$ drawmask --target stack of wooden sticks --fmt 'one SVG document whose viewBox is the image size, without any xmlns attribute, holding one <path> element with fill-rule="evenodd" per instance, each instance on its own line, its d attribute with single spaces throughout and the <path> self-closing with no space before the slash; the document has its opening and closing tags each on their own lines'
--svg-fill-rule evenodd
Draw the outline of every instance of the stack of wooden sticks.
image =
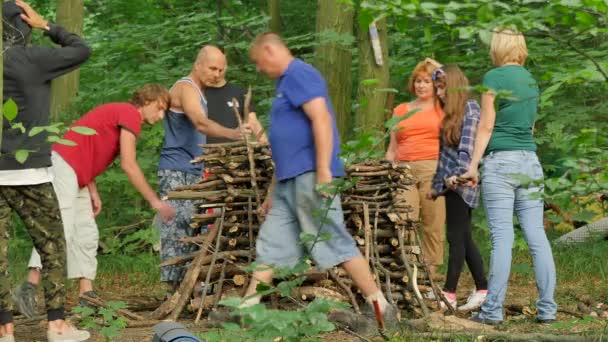
<svg viewBox="0 0 608 342">
<path fill-rule="evenodd" d="M 188 298 L 191 307 L 198 310 L 197 321 L 202 311 L 216 307 L 219 300 L 229 296 L 242 295 L 248 280 L 248 275 L 242 268 L 255 260 L 255 240 L 263 217 L 257 212 L 269 191 L 273 168 L 270 151 L 267 145 L 245 142 L 203 145 L 205 153 L 192 162 L 204 162 L 204 171 L 210 175 L 198 183 L 178 189 L 168 194 L 170 199 L 195 200 L 200 211 L 192 217 L 192 228 L 206 232 L 183 241 L 201 246 L 201 251 L 167 261 L 160 266 L 191 262 L 181 288 L 152 315 L 156 318 L 178 317 Z M 348 166 L 345 180 L 355 184 L 341 195 L 347 228 L 355 239 L 362 253 L 369 262 L 377 281 L 392 302 L 404 308 L 409 308 L 413 315 L 426 315 L 428 310 L 420 293 L 432 288 L 422 257 L 416 232 L 417 224 L 409 219 L 410 207 L 399 194 L 415 182 L 408 168 L 386 162 L 372 161 L 366 163 Z M 339 266 L 326 272 L 316 272 L 311 267 L 302 286 L 295 290 L 292 296 L 301 300 L 311 300 L 317 296 L 350 302 L 357 311 L 362 298 L 358 296 L 350 279 Z M 198 299 L 190 300 L 193 291 Z"/>
</svg>

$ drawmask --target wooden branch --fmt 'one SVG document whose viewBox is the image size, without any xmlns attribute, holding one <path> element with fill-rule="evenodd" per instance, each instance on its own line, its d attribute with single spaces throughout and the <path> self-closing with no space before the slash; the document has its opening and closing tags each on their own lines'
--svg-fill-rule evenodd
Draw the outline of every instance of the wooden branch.
<svg viewBox="0 0 608 342">
<path fill-rule="evenodd" d="M 174 293 L 172 297 L 165 301 L 158 309 L 151 313 L 150 318 L 159 319 L 164 319 L 170 312 L 177 310 L 181 311 L 188 300 L 191 294 L 200 272 L 200 267 L 207 256 L 209 248 L 214 239 L 217 234 L 218 229 L 211 229 L 208 234 L 202 248 L 198 253 L 191 265 L 189 266 L 185 276 L 180 285 L 179 290 Z M 220 221 L 220 226 L 223 225 L 223 220 Z"/>
<path fill-rule="evenodd" d="M 359 306 L 353 293 L 350 288 L 345 285 L 332 269 L 331 268 L 328 272 L 328 273 L 332 279 L 336 282 L 337 285 L 345 291 L 350 299 L 351 305 L 352 305 L 354 310 L 357 314 L 361 314 L 361 312 Z"/>
<path fill-rule="evenodd" d="M 213 268 L 217 259 L 218 253 L 220 248 L 220 244 L 222 235 L 225 208 L 222 208 L 221 211 L 219 230 L 217 234 L 216 244 L 210 265 L 206 277 L 202 291 L 202 296 L 201 303 L 204 303 L 207 296 L 207 290 L 210 280 L 211 275 L 211 271 Z M 198 312 L 195 320 L 195 324 L 198 324 L 202 313 L 203 305 L 201 305 L 198 310 Z M 175 312 L 171 316 L 172 320 L 176 320 L 181 312 L 181 309 L 180 312 Z"/>
<path fill-rule="evenodd" d="M 145 318 L 130 311 L 125 309 L 119 309 L 115 311 L 119 315 L 130 320 L 142 321 L 146 319 Z M 92 304 L 98 307 L 106 308 L 110 308 L 104 301 L 98 298 L 94 298 L 83 294 L 79 296 L 81 297 Z"/>
<path fill-rule="evenodd" d="M 300 286 L 292 290 L 292 296 L 300 298 L 302 300 L 311 300 L 315 298 L 321 298 L 330 299 L 342 302 L 346 302 L 348 301 L 346 297 L 338 292 L 326 288 L 311 286 Z"/>
<path fill-rule="evenodd" d="M 162 267 L 176 265 L 189 261 L 197 257 L 200 253 L 200 251 L 196 251 L 198 252 L 191 253 L 187 255 L 177 257 L 167 260 L 159 265 L 159 267 Z M 218 257 L 222 259 L 237 257 L 247 257 L 251 251 L 245 250 L 235 250 L 233 251 L 226 251 L 218 253 Z M 204 256 L 201 261 L 201 265 L 205 265 L 211 262 L 212 256 Z"/>
<path fill-rule="evenodd" d="M 404 247 L 403 234 L 403 230 L 400 230 L 397 235 L 398 235 L 399 244 L 401 251 L 401 258 L 407 274 L 412 281 L 408 282 L 411 289 L 415 294 L 417 301 L 423 312 L 424 317 L 428 317 L 430 312 L 418 290 L 414 286 L 414 279 L 416 279 L 410 267 L 409 262 L 406 256 Z"/>
<path fill-rule="evenodd" d="M 255 166 L 255 162 L 252 149 L 250 143 L 248 135 L 244 135 L 244 139 L 247 150 L 247 156 L 249 160 L 249 167 L 251 175 L 251 185 L 256 197 L 256 204 L 259 208 L 261 205 L 260 194 L 259 194 L 257 181 L 256 177 Z M 232 99 L 233 107 L 234 111 L 238 121 L 240 127 L 243 123 L 239 114 L 238 109 L 238 102 L 235 97 Z"/>
</svg>

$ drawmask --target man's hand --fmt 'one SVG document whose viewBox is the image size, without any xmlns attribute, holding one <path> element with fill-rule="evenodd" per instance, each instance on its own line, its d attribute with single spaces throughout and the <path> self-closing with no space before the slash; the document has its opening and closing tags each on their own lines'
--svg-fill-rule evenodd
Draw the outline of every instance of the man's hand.
<svg viewBox="0 0 608 342">
<path fill-rule="evenodd" d="M 153 204 L 152 207 L 157 211 L 164 222 L 168 222 L 174 219 L 176 213 L 174 208 L 166 201 L 163 201 L 159 200 L 159 201 Z"/>
<path fill-rule="evenodd" d="M 436 200 L 438 196 L 438 195 L 435 191 L 431 191 L 426 194 L 426 199 L 431 200 Z"/>
<path fill-rule="evenodd" d="M 230 137 L 231 140 L 239 141 L 243 140 L 245 136 L 248 136 L 252 134 L 252 129 L 250 125 L 251 124 L 244 124 L 239 127 L 240 128 L 232 129 L 232 133 Z"/>
<path fill-rule="evenodd" d="M 93 194 L 93 192 L 90 193 L 91 201 L 94 217 L 98 216 L 102 209 L 102 202 L 98 193 L 96 190 Z"/>
<path fill-rule="evenodd" d="M 264 133 L 264 129 L 263 127 L 257 118 L 257 116 L 255 112 L 250 112 L 248 115 L 248 119 L 247 121 L 251 128 L 253 133 L 255 136 L 257 141 L 264 144 L 268 143 L 268 139 Z"/>
<path fill-rule="evenodd" d="M 330 197 L 331 194 L 326 191 L 323 190 L 325 189 L 319 189 L 319 187 L 324 188 L 322 187 L 327 187 L 332 181 L 333 180 L 333 176 L 331 170 L 327 169 L 320 169 L 316 170 L 316 189 L 322 197 Z"/>
<path fill-rule="evenodd" d="M 268 195 L 264 201 L 261 206 L 258 210 L 261 215 L 264 216 L 268 215 L 269 212 L 272 206 L 272 195 Z"/>
<path fill-rule="evenodd" d="M 35 10 L 31 8 L 28 4 L 21 0 L 15 0 L 15 4 L 22 9 L 23 9 L 24 13 L 19 16 L 29 25 L 33 28 L 43 29 L 48 31 L 49 29 L 48 21 L 44 20 Z"/>
</svg>

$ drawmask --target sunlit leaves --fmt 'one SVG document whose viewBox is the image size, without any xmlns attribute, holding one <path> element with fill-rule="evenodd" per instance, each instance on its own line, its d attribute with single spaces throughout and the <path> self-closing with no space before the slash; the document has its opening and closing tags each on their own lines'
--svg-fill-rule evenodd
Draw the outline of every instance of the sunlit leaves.
<svg viewBox="0 0 608 342">
<path fill-rule="evenodd" d="M 3 108 L 3 114 L 5 118 L 9 121 L 11 121 L 15 119 L 17 115 L 18 111 L 17 104 L 11 99 L 9 99 L 4 103 Z"/>
<path fill-rule="evenodd" d="M 95 135 L 96 133 L 96 131 L 95 130 L 88 127 L 80 126 L 73 126 L 75 127 L 71 127 L 70 129 L 75 132 L 84 135 Z"/>
</svg>

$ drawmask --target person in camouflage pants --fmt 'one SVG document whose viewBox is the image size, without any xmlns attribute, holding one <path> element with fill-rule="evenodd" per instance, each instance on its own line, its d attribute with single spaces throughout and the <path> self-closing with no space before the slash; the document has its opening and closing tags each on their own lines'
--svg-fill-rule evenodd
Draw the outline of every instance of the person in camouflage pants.
<svg viewBox="0 0 608 342">
<path fill-rule="evenodd" d="M 43 270 L 43 284 L 47 309 L 50 317 L 53 313 L 63 315 L 65 293 L 64 284 L 66 276 L 66 263 L 65 240 L 58 202 L 51 183 L 45 183 L 36 185 L 12 186 L 0 186 L 0 324 L 4 324 L 7 316 L 12 316 L 13 303 L 10 297 L 10 278 L 8 274 L 9 264 L 8 258 L 9 230 L 12 219 L 12 213 L 16 212 L 23 222 L 32 240 L 35 247 L 40 253 L 42 263 L 46 266 Z"/>
<path fill-rule="evenodd" d="M 163 222 L 160 229 L 161 249 L 161 263 L 175 257 L 184 255 L 195 251 L 198 247 L 193 244 L 180 242 L 180 238 L 194 236 L 194 231 L 190 226 L 191 217 L 195 210 L 194 201 L 186 200 L 172 200 L 168 202 L 177 211 L 174 220 L 167 222 Z M 201 178 L 197 175 L 171 170 L 158 170 L 160 197 L 165 198 L 169 192 L 174 190 L 180 186 L 194 184 Z M 185 274 L 185 266 L 181 265 L 175 265 L 161 267 L 161 281 L 171 283 L 175 285 L 182 279 Z"/>
</svg>

